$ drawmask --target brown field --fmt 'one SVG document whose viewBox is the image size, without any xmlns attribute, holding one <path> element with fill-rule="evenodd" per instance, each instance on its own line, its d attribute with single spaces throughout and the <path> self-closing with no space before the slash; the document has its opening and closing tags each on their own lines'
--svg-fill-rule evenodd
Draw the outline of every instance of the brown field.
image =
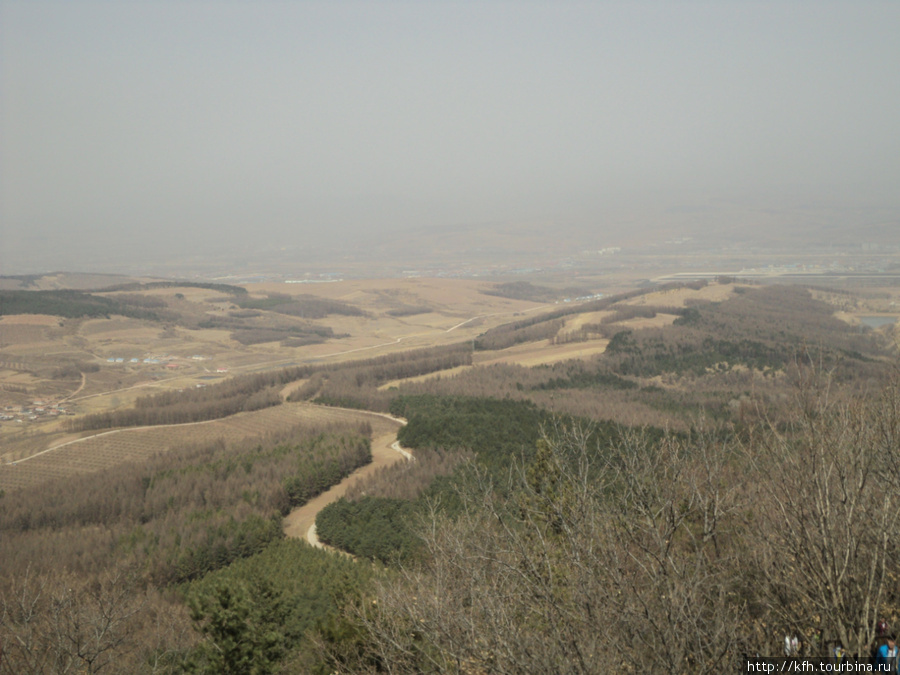
<svg viewBox="0 0 900 675">
<path fill-rule="evenodd" d="M 0 408 L 32 405 L 32 400 L 62 401 L 76 416 L 130 406 L 137 397 L 162 390 L 187 388 L 215 382 L 234 375 L 311 362 L 338 362 L 369 358 L 410 349 L 470 341 L 492 327 L 561 307 L 482 294 L 489 281 L 417 278 L 413 279 L 354 280 L 315 284 L 247 284 L 250 296 L 262 298 L 271 293 L 312 296 L 349 303 L 367 313 L 363 316 L 330 315 L 315 322 L 345 336 L 299 347 L 282 347 L 279 341 L 244 346 L 230 338 L 230 330 L 218 328 L 192 329 L 198 317 L 229 314 L 232 300 L 215 291 L 190 287 L 153 289 L 141 293 L 164 300 L 170 309 L 192 318 L 185 326 L 123 318 L 76 320 L 37 315 L 0 318 Z M 92 446 L 85 441 L 15 467 L 20 477 L 56 463 L 81 469 L 106 462 L 144 456 L 145 449 L 115 451 L 117 439 L 152 437 L 165 448 L 177 437 L 185 441 L 239 433 L 223 422 L 187 429 L 121 432 L 93 442 L 104 459 L 81 463 L 74 461 Z M 605 351 L 607 340 L 553 344 L 548 340 L 522 344 L 499 351 L 476 353 L 473 367 L 504 363 L 531 366 L 592 357 Z M 44 418 L 32 422 L 0 421 L 0 458 L 13 462 L 71 439 L 62 429 L 63 421 Z M 880 288 L 860 297 L 823 291 L 813 292 L 834 306 L 838 316 L 854 324 L 862 315 L 900 315 L 900 290 Z M 691 301 L 721 301 L 733 293 L 734 285 L 712 285 L 696 290 L 685 288 L 651 293 L 629 300 L 627 304 L 679 308 Z M 604 320 L 613 310 L 568 315 L 559 337 Z M 615 324 L 624 328 L 663 326 L 676 319 L 673 314 L 661 313 L 652 318 L 635 318 Z M 66 363 L 94 364 L 100 369 L 77 377 L 52 378 L 53 370 Z M 408 379 L 418 382 L 432 377 L 453 377 L 469 366 Z M 294 325 L 304 321 L 297 317 L 268 314 L 279 325 Z M 411 307 L 431 310 L 420 314 L 402 314 Z M 123 363 L 107 363 L 110 357 L 124 358 Z M 156 364 L 143 364 L 145 357 L 158 359 Z M 381 388 L 396 386 L 405 380 L 394 380 Z M 284 396 L 302 383 L 287 386 Z M 900 328 L 879 329 L 900 334 Z M 3 467 L 4 482 L 11 467 Z M 18 478 L 16 485 L 33 479 Z"/>
<path fill-rule="evenodd" d="M 637 329 L 663 327 L 672 324 L 678 318 L 675 314 L 658 313 L 655 317 L 649 318 L 638 318 L 630 319 L 614 324 L 624 329 L 637 330 Z"/>
<path fill-rule="evenodd" d="M 59 317 L 50 315 L 32 314 L 26 315 L 8 315 L 0 317 L 0 331 L 8 326 L 13 325 L 46 326 L 57 326 L 60 320 Z"/>
<path fill-rule="evenodd" d="M 475 366 L 484 366 L 502 363 L 530 366 L 549 364 L 572 359 L 584 359 L 604 352 L 609 341 L 599 339 L 586 342 L 578 342 L 559 345 L 552 345 L 546 340 L 518 345 L 502 350 L 477 354 L 475 360 Z"/>
<path fill-rule="evenodd" d="M 394 380 L 389 381 L 378 387 L 379 390 L 387 390 L 405 383 L 423 382 L 435 378 L 449 378 L 471 369 L 476 366 L 463 365 L 454 368 L 443 370 L 439 372 L 432 373 Z"/>
<path fill-rule="evenodd" d="M 584 325 L 593 324 L 599 324 L 605 317 L 610 315 L 611 311 L 600 311 L 596 312 L 588 312 L 576 315 L 572 317 L 567 317 L 565 322 L 564 329 L 560 332 L 573 332 L 581 329 Z"/>
<path fill-rule="evenodd" d="M 40 342 L 44 341 L 47 330 L 46 326 L 38 324 L 17 323 L 9 322 L 0 324 L 0 343 L 4 348 L 13 345 L 23 344 L 30 345 L 36 342 Z"/>
<path fill-rule="evenodd" d="M 727 299 L 734 291 L 734 285 L 728 284 L 711 284 L 698 290 L 684 288 L 665 290 L 644 295 L 628 300 L 623 304 L 658 306 L 683 307 L 688 300 L 703 300 L 717 302 Z"/>
<path fill-rule="evenodd" d="M 0 489 L 7 490 L 26 488 L 48 480 L 100 470 L 122 462 L 139 461 L 174 448 L 209 443 L 217 440 L 234 441 L 288 429 L 300 423 L 315 425 L 333 422 L 370 422 L 381 433 L 386 425 L 396 424 L 372 414 L 300 403 L 287 403 L 280 406 L 212 421 L 168 426 L 133 428 L 103 432 L 59 443 L 46 450 L 36 450 L 33 455 L 0 465 Z"/>
<path fill-rule="evenodd" d="M 346 336 L 300 347 L 282 347 L 279 341 L 245 346 L 231 339 L 229 329 L 204 329 L 119 317 L 80 320 L 38 315 L 3 317 L 0 326 L 0 364 L 16 364 L 0 371 L 0 407 L 24 408 L 37 399 L 63 403 L 78 416 L 129 406 L 140 396 L 167 389 L 181 389 L 214 382 L 236 374 L 260 371 L 303 362 L 336 362 L 369 358 L 393 352 L 470 340 L 487 329 L 549 306 L 486 295 L 480 291 L 490 287 L 489 282 L 448 279 L 351 280 L 324 284 L 251 284 L 246 286 L 251 296 L 263 298 L 269 293 L 314 296 L 346 302 L 364 310 L 365 316 L 331 315 L 316 322 Z M 26 485 L 56 463 L 61 471 L 83 471 L 115 460 L 132 459 L 150 451 L 136 440 L 133 449 L 125 449 L 124 438 L 154 438 L 155 447 L 166 447 L 176 436 L 188 443 L 220 433 L 227 425 L 215 424 L 173 430 L 125 431 L 89 442 L 83 441 L 17 465 L 15 484 Z M 9 463 L 72 439 L 62 431 L 65 418 L 29 420 L 0 422 L 0 456 Z M 201 288 L 181 287 L 146 290 L 140 294 L 164 300 L 170 308 L 195 321 L 211 315 L 224 316 L 233 309 L 231 299 L 219 292 Z M 52 379 L 52 372 L 64 364 L 94 364 L 99 370 L 84 373 L 84 378 Z M 78 285 L 116 283 L 121 279 L 78 277 Z M 66 275 L 41 280 L 40 288 L 58 288 L 65 283 Z M 413 307 L 430 309 L 420 314 L 392 316 L 389 312 Z M 282 325 L 301 322 L 299 318 L 271 314 L 272 319 Z M 96 444 L 98 459 L 77 461 Z M 498 358 L 535 360 L 536 356 L 503 354 Z M 13 481 L 9 467 L 3 467 L 3 484 Z M 158 359 L 158 364 L 143 363 L 144 358 Z M 108 358 L 123 358 L 122 363 L 108 363 Z"/>
</svg>

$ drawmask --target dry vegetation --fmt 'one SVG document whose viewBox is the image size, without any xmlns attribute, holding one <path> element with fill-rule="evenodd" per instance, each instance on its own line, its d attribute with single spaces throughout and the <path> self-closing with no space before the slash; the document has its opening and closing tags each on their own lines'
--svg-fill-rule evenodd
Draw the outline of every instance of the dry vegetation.
<svg viewBox="0 0 900 675">
<path fill-rule="evenodd" d="M 814 377 L 800 383 L 798 408 L 783 411 L 791 424 L 779 430 L 762 426 L 746 440 L 711 429 L 698 429 L 689 437 L 664 436 L 661 440 L 632 432 L 611 443 L 599 442 L 588 427 L 555 428 L 539 444 L 533 459 L 516 465 L 498 490 L 495 476 L 476 468 L 458 493 L 462 506 L 452 514 L 431 510 L 418 531 L 425 548 L 420 560 L 376 585 L 372 602 L 348 608 L 349 619 L 365 637 L 362 649 L 348 650 L 344 644 L 322 644 L 333 667 L 351 672 L 376 672 L 388 662 L 394 672 L 606 673 L 611 672 L 721 673 L 742 670 L 744 654 L 780 655 L 784 634 L 800 636 L 804 656 L 820 656 L 839 643 L 851 654 L 867 655 L 876 638 L 876 622 L 885 617 L 893 626 L 900 617 L 896 528 L 900 517 L 897 430 L 900 419 L 896 383 L 874 400 L 835 403 L 822 388 L 828 384 Z"/>
<path fill-rule="evenodd" d="M 537 304 L 483 295 L 484 283 L 444 280 L 389 280 L 385 281 L 300 285 L 276 284 L 250 285 L 246 297 L 224 294 L 221 288 L 161 283 L 130 284 L 98 295 L 134 306 L 166 313 L 166 321 L 117 317 L 101 318 L 65 318 L 35 314 L 0 316 L 0 413 L 6 412 L 14 418 L 0 421 L 0 453 L 7 462 L 44 450 L 67 439 L 64 432 L 67 424 L 93 425 L 84 418 L 125 409 L 150 392 L 183 390 L 208 385 L 239 375 L 304 362 L 322 363 L 351 361 L 469 339 L 479 332 Z M 34 400 L 51 404 L 63 401 L 70 416 L 39 415 L 32 420 Z M 110 287 L 108 282 L 127 283 L 122 278 L 70 278 L 82 290 Z M 27 279 L 33 289 L 58 289 L 68 276 Z M 202 328 L 210 322 L 239 322 L 239 328 Z M 285 315 L 284 311 L 305 313 L 309 307 L 318 318 Z M 278 342 L 255 342 L 267 330 Z M 200 418 L 182 415 L 171 422 Z M 60 371 L 71 372 L 71 377 L 58 377 Z M 253 303 L 274 308 L 254 309 Z"/>
<path fill-rule="evenodd" d="M 392 340 L 335 352 L 331 359 L 346 365 L 335 370 L 325 362 L 273 371 L 277 377 L 239 374 L 258 367 L 261 352 L 244 353 L 223 368 L 211 342 L 201 342 L 208 331 L 162 327 L 181 336 L 161 339 L 157 346 L 181 344 L 181 354 L 155 363 L 106 363 L 85 352 L 66 351 L 64 357 L 4 350 L 6 368 L 2 390 L 12 404 L 25 405 L 38 394 L 52 400 L 65 400 L 75 417 L 0 422 L 5 459 L 11 462 L 71 439 L 64 431 L 200 421 L 278 404 L 287 397 L 385 411 L 396 390 L 532 398 L 554 411 L 616 419 L 624 423 L 685 424 L 686 418 L 672 410 L 748 410 L 747 393 L 764 402 L 778 397 L 778 375 L 787 358 L 805 345 L 836 344 L 843 357 L 870 350 L 856 347 L 852 331 L 840 338 L 832 320 L 834 302 L 846 309 L 851 301 L 844 292 L 786 289 L 774 292 L 731 284 L 698 284 L 631 292 L 581 304 L 567 303 L 513 318 L 512 322 L 494 329 L 434 313 L 396 316 L 395 309 L 412 307 L 449 308 L 454 293 L 460 294 L 451 311 L 486 309 L 485 303 L 514 301 L 484 294 L 480 284 L 412 280 L 391 282 L 348 282 L 303 286 L 303 292 L 284 294 L 297 287 L 262 285 L 236 301 L 248 305 L 299 308 L 314 292 L 323 298 L 310 306 L 321 313 L 332 307 L 344 313 L 343 320 L 376 323 L 367 330 L 380 332 L 393 322 L 402 334 Z M 245 311 L 271 315 L 267 309 L 232 310 L 233 300 L 214 289 L 190 287 L 157 287 L 111 293 L 137 304 L 174 306 L 190 322 L 211 314 Z M 57 336 L 60 346 L 97 343 L 109 353 L 120 353 L 137 346 L 135 335 L 146 332 L 145 354 L 158 327 L 132 319 L 86 319 Z M 611 371 L 637 385 L 634 391 L 587 385 L 590 378 L 571 370 Z M 423 351 L 421 356 L 365 358 L 386 351 L 404 351 L 429 340 L 447 344 L 446 356 Z M 432 321 L 431 333 L 414 336 L 405 321 Z M 22 315 L 42 330 L 54 330 L 49 317 Z M 10 480 L 10 467 L 2 467 L 4 485 L 27 484 L 33 477 Z M 572 387 L 559 386 L 565 378 L 579 377 L 585 384 Z M 765 347 L 788 338 L 790 350 Z M 502 319 L 496 312 L 483 312 L 479 321 Z M 891 298 L 875 295 L 864 302 L 885 304 Z M 466 356 L 467 334 L 478 351 Z M 699 311 L 706 325 L 691 325 Z M 276 347 L 285 356 L 300 348 Z M 731 326 L 728 338 L 715 323 Z M 301 348 L 313 351 L 328 345 L 319 344 Z M 583 362 L 582 366 L 565 365 L 574 358 Z"/>
<path fill-rule="evenodd" d="M 0 489 L 7 490 L 29 487 L 54 479 L 110 468 L 120 463 L 143 460 L 167 451 L 188 445 L 208 444 L 220 441 L 231 443 L 272 433 L 281 433 L 301 422 L 314 426 L 326 420 L 336 421 L 339 416 L 312 406 L 288 404 L 255 412 L 243 413 L 212 421 L 151 428 L 125 429 L 104 432 L 66 443 L 26 459 L 0 465 Z"/>
<path fill-rule="evenodd" d="M 487 295 L 482 281 L 399 280 L 249 287 L 247 294 L 211 286 L 131 285 L 101 294 L 138 311 L 160 311 L 162 318 L 0 318 L 0 408 L 45 407 L 75 413 L 0 421 L 5 464 L 0 465 L 0 559 L 8 579 L 0 594 L 0 638 L 6 646 L 0 672 L 229 672 L 241 658 L 263 672 L 608 672 L 613 669 L 684 673 L 729 671 L 744 650 L 772 654 L 786 630 L 802 635 L 810 650 L 838 640 L 856 653 L 869 649 L 878 615 L 900 623 L 898 527 L 900 394 L 887 380 L 897 359 L 889 329 L 864 330 L 851 317 L 890 313 L 893 293 L 853 295 L 827 289 L 699 283 L 633 291 L 580 303 L 536 304 L 549 290 L 515 283 Z M 373 469 L 326 512 L 319 529 L 324 540 L 396 568 L 388 574 L 282 540 L 284 515 L 371 460 L 371 438 L 382 445 L 398 424 L 375 414 L 389 411 L 410 421 L 399 434 L 418 459 Z M 105 641 L 90 642 L 89 631 L 105 626 Z"/>
</svg>

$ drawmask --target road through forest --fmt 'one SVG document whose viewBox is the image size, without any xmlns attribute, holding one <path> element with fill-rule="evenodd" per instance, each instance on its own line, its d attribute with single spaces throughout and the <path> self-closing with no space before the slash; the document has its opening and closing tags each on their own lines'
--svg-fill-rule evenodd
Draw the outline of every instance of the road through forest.
<svg viewBox="0 0 900 675">
<path fill-rule="evenodd" d="M 345 494 L 349 486 L 356 481 L 369 476 L 384 467 L 392 465 L 399 461 L 407 461 L 413 459 L 408 451 L 401 448 L 397 440 L 397 432 L 401 426 L 407 424 L 405 420 L 381 413 L 348 409 L 341 409 L 350 414 L 359 415 L 361 421 L 369 422 L 372 427 L 372 462 L 358 469 L 339 483 L 288 514 L 283 521 L 284 532 L 288 537 L 303 538 L 315 547 L 324 547 L 318 540 L 315 533 L 315 521 L 318 514 L 325 506 L 337 500 Z"/>
</svg>

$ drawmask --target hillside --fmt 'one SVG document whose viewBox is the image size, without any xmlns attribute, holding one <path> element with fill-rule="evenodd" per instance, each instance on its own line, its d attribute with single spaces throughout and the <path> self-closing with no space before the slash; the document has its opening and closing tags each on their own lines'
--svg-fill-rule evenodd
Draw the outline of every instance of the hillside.
<svg viewBox="0 0 900 675">
<path fill-rule="evenodd" d="M 222 672 L 248 658 L 264 672 L 378 672 L 388 662 L 396 672 L 608 672 L 609 663 L 589 656 L 610 652 L 648 672 L 711 673 L 731 669 L 744 650 L 775 654 L 787 629 L 801 636 L 812 656 L 838 641 L 857 653 L 869 648 L 877 616 L 900 622 L 896 544 L 874 545 L 900 524 L 900 485 L 890 467 L 900 465 L 900 449 L 890 431 L 899 423 L 896 326 L 865 327 L 869 317 L 895 318 L 899 291 L 768 286 L 728 280 L 645 287 L 573 298 L 573 285 L 413 279 L 309 284 L 248 284 L 245 289 L 141 281 L 111 290 L 83 290 L 66 315 L 16 314 L 0 318 L 3 397 L 0 531 L 6 582 L 0 593 L 0 637 L 7 646 L 0 673 L 25 672 L 28 663 L 93 663 L 112 672 Z M 354 555 L 357 562 L 284 538 L 285 516 L 309 525 L 314 503 L 319 539 Z M 397 436 L 416 461 L 370 461 L 398 426 L 368 410 L 407 419 Z M 836 571 L 827 588 L 817 584 L 819 562 L 809 551 L 821 551 Z M 156 317 L 124 316 L 129 307 L 158 313 Z M 830 486 L 825 502 L 814 497 L 823 480 Z M 338 485 L 327 507 L 315 497 Z M 90 314 L 106 298 L 109 317 Z M 346 478 L 362 465 L 371 467 L 359 480 Z M 103 641 L 88 637 L 107 620 Z M 221 649 L 231 634 L 237 651 Z"/>
</svg>

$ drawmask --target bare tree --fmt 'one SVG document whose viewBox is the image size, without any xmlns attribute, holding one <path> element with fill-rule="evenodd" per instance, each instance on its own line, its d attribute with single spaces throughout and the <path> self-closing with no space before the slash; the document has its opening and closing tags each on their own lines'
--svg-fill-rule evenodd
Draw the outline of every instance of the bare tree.
<svg viewBox="0 0 900 675">
<path fill-rule="evenodd" d="M 721 550 L 720 530 L 735 508 L 735 493 L 728 487 L 727 460 L 720 445 L 712 443 L 697 449 L 669 436 L 661 441 L 637 434 L 612 447 L 599 448 L 588 430 L 557 428 L 540 442 L 533 462 L 515 467 L 508 482 L 500 486 L 473 466 L 468 486 L 461 492 L 462 512 L 451 519 L 435 510 L 423 522 L 422 535 L 427 551 L 426 562 L 382 583 L 372 599 L 355 607 L 354 617 L 363 634 L 362 649 L 352 655 L 331 653 L 333 665 L 354 672 L 379 669 L 391 673 L 584 673 L 631 672 L 690 673 L 721 672 L 733 647 L 736 610 L 727 590 L 736 566 Z"/>
<path fill-rule="evenodd" d="M 30 675 L 47 672 L 50 653 L 46 643 L 44 620 L 44 610 L 47 603 L 47 578 L 37 578 L 29 567 L 25 572 L 19 583 L 12 585 L 0 597 L 2 604 L 0 616 L 0 649 L 0 673 L 26 673 Z"/>
<path fill-rule="evenodd" d="M 617 645 L 642 672 L 720 673 L 735 655 L 739 640 L 737 620 L 745 608 L 732 591 L 739 573 L 733 544 L 735 519 L 742 507 L 742 476 L 735 466 L 734 449 L 703 428 L 690 440 L 667 435 L 658 442 L 650 441 L 645 434 L 629 434 L 610 454 L 619 471 L 615 489 L 606 502 L 608 513 L 601 552 L 610 586 L 620 589 L 613 597 L 610 621 L 617 630 Z"/>
<path fill-rule="evenodd" d="M 0 638 L 3 646 L 0 673 L 15 674 L 133 672 L 166 672 L 173 648 L 185 643 L 186 618 L 163 602 L 153 593 L 142 590 L 131 571 L 115 568 L 90 580 L 70 574 L 38 575 L 28 571 L 21 579 L 11 581 L 0 597 Z"/>
<path fill-rule="evenodd" d="M 808 645 L 818 636 L 837 641 L 854 653 L 864 654 L 875 636 L 875 624 L 882 615 L 897 612 L 898 549 L 896 540 L 900 518 L 900 399 L 895 381 L 877 400 L 836 401 L 828 378 L 814 373 L 806 376 L 799 389 L 798 410 L 791 423 L 781 428 L 773 425 L 754 453 L 759 474 L 767 478 L 759 482 L 762 497 L 759 512 L 763 519 L 757 559 L 767 584 L 767 612 L 784 628 L 805 637 Z"/>
<path fill-rule="evenodd" d="M 900 379 L 878 395 L 835 396 L 826 377 L 804 379 L 794 410 L 784 410 L 778 422 L 740 429 L 742 442 L 725 430 L 696 425 L 690 434 L 653 436 L 645 432 L 622 433 L 616 443 L 601 446 L 587 429 L 550 429 L 528 465 L 518 464 L 502 482 L 473 466 L 459 496 L 462 511 L 451 516 L 436 507 L 422 522 L 421 535 L 426 551 L 423 561 L 384 578 L 375 592 L 351 612 L 357 638 L 349 651 L 339 644 L 330 648 L 331 663 L 340 672 L 440 673 L 714 673 L 735 670 L 742 653 L 779 654 L 785 633 L 801 636 L 808 654 L 821 655 L 827 642 L 836 641 L 859 655 L 869 650 L 879 618 L 900 619 Z"/>
</svg>

